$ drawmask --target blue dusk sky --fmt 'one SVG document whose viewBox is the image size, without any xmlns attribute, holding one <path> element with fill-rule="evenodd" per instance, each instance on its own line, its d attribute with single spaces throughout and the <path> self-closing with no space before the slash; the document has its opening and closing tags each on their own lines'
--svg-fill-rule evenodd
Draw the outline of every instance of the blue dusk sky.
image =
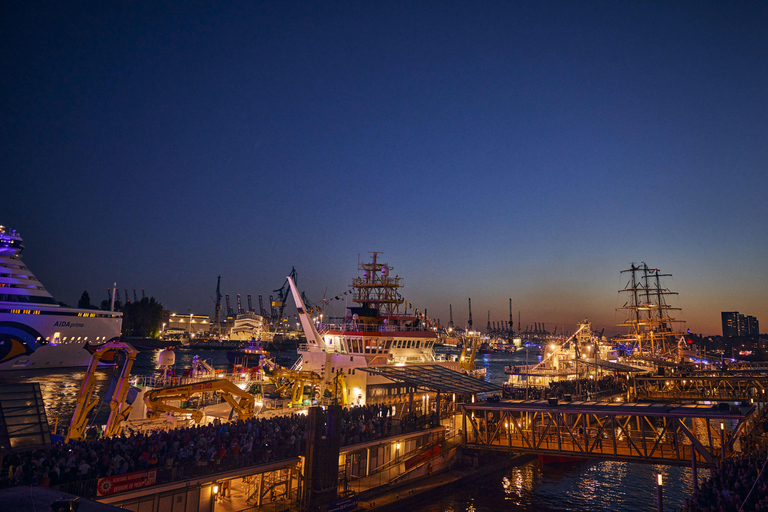
<svg viewBox="0 0 768 512">
<path fill-rule="evenodd" d="M 403 297 L 447 324 L 450 304 L 458 326 L 467 323 L 467 299 L 471 297 L 475 326 L 508 319 L 510 297 L 515 319 L 571 331 L 585 317 L 609 334 L 625 316 L 616 312 L 630 263 L 644 262 L 674 276 L 665 284 L 679 295 L 670 299 L 691 332 L 720 334 L 720 312 L 737 310 L 768 324 L 766 261 L 768 238 L 768 2 L 573 2 L 330 2 L 178 2 L 8 2 L 0 17 L 2 197 L 0 223 L 19 231 L 25 240 L 24 260 L 57 299 L 74 305 L 86 289 L 95 303 L 105 298 L 109 286 L 147 291 L 171 311 L 212 314 L 217 275 L 222 275 L 222 293 L 269 296 L 295 266 L 300 288 L 314 301 L 346 291 L 368 251 L 378 251 L 404 280 Z M 330 314 L 343 314 L 345 305 L 338 300 Z"/>
</svg>

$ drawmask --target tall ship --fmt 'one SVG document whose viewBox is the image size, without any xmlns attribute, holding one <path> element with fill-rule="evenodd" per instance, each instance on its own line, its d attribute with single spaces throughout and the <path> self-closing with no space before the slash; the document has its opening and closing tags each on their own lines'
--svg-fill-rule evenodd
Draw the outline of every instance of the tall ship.
<svg viewBox="0 0 768 512">
<path fill-rule="evenodd" d="M 343 373 L 346 380 L 347 403 L 354 405 L 373 403 L 398 404 L 408 399 L 404 385 L 359 369 L 390 365 L 399 366 L 438 365 L 457 371 L 464 371 L 457 356 L 437 355 L 434 350 L 438 334 L 428 327 L 425 321 L 416 314 L 408 314 L 399 291 L 403 278 L 392 274 L 393 267 L 379 261 L 379 253 L 373 252 L 371 262 L 357 264 L 361 275 L 352 281 L 352 300 L 356 305 L 348 308 L 347 313 L 340 323 L 325 323 L 312 316 L 304 304 L 292 278 L 288 279 L 308 343 L 299 346 L 296 369 L 318 373 L 326 383 Z"/>
<path fill-rule="evenodd" d="M 628 332 L 619 339 L 618 343 L 637 358 L 667 359 L 676 355 L 680 338 L 684 335 L 678 327 L 684 322 L 674 316 L 681 308 L 668 305 L 667 297 L 677 295 L 677 292 L 670 291 L 663 283 L 662 278 L 671 277 L 671 274 L 664 274 L 658 269 L 648 267 L 644 262 L 639 265 L 632 263 L 629 269 L 623 270 L 621 274 L 627 274 L 628 278 L 625 288 L 619 291 L 625 298 L 624 305 L 616 310 L 626 312 L 626 320 L 615 326 L 628 328 Z"/>
<path fill-rule="evenodd" d="M 21 260 L 21 254 L 24 248 L 21 236 L 14 230 L 9 230 L 0 225 L 0 371 L 42 369 L 69 367 L 84 367 L 89 365 L 94 346 L 119 338 L 122 324 L 122 312 L 61 307 Z"/>
</svg>

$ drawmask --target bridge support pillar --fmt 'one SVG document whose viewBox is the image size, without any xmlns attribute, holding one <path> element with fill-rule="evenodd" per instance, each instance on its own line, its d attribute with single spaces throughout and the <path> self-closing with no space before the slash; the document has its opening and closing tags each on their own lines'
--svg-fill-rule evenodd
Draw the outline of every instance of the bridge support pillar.
<svg viewBox="0 0 768 512">
<path fill-rule="evenodd" d="M 693 492 L 695 492 L 698 488 L 697 471 L 696 450 L 692 443 L 691 448 L 691 455 L 692 459 L 691 461 L 693 485 Z"/>
</svg>

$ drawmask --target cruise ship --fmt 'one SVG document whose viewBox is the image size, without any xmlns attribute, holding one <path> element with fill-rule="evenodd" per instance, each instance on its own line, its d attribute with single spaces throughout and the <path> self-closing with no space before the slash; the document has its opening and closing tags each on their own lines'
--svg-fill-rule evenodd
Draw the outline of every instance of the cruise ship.
<svg viewBox="0 0 768 512">
<path fill-rule="evenodd" d="M 358 305 L 348 308 L 348 313 L 341 323 L 325 323 L 311 317 L 292 278 L 288 279 L 308 343 L 298 347 L 299 358 L 294 369 L 317 372 L 327 384 L 340 372 L 346 376 L 348 403 L 352 405 L 401 403 L 407 399 L 405 386 L 380 376 L 357 370 L 364 368 L 394 366 L 426 366 L 439 365 L 458 372 L 463 372 L 460 362 L 456 356 L 435 355 L 436 332 L 428 327 L 417 315 L 400 312 L 404 302 L 398 291 L 402 284 L 402 278 L 391 275 L 392 267 L 378 260 L 378 253 L 373 252 L 371 263 L 358 263 L 362 276 L 352 280 L 352 301 Z"/>
<path fill-rule="evenodd" d="M 41 369 L 89 366 L 93 346 L 121 337 L 122 313 L 118 312 L 61 307 L 21 260 L 23 240 L 15 230 L 9 230 L 0 225 L 0 371 Z"/>
</svg>

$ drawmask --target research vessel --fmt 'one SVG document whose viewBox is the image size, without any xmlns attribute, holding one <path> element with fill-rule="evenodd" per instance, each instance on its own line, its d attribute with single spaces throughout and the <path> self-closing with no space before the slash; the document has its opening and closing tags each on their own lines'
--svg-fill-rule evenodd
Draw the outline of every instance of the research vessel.
<svg viewBox="0 0 768 512">
<path fill-rule="evenodd" d="M 352 301 L 357 305 L 347 308 L 348 312 L 340 323 L 321 323 L 319 311 L 314 319 L 304 303 L 292 278 L 288 279 L 307 341 L 298 348 L 299 358 L 294 368 L 306 371 L 314 371 L 321 375 L 326 385 L 341 371 L 345 374 L 349 405 L 357 405 L 375 403 L 396 405 L 408 399 L 406 386 L 359 369 L 383 366 L 403 366 L 438 365 L 464 373 L 459 357 L 450 355 L 437 355 L 434 350 L 438 334 L 428 327 L 426 321 L 418 314 L 408 312 L 399 290 L 402 285 L 402 277 L 392 275 L 393 267 L 379 261 L 377 252 L 373 252 L 371 262 L 357 264 L 361 275 L 352 281 Z"/>
<path fill-rule="evenodd" d="M 20 258 L 24 248 L 22 239 L 17 231 L 0 226 L 0 371 L 59 368 L 64 367 L 84 367 L 89 365 L 94 346 L 119 338 L 122 322 L 122 312 L 62 307 L 52 296 Z"/>
</svg>

